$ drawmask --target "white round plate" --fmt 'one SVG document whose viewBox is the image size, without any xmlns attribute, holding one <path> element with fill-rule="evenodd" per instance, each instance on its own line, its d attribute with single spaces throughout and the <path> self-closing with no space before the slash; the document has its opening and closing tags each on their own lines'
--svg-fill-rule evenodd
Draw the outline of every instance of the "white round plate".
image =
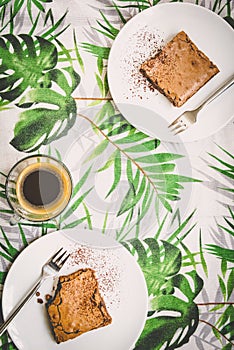
<svg viewBox="0 0 234 350">
<path fill-rule="evenodd" d="M 125 350 L 132 349 L 143 329 L 146 320 L 148 297 L 144 276 L 133 256 L 122 245 L 114 248 L 96 248 L 106 239 L 104 235 L 101 239 L 94 240 L 91 232 L 84 230 L 82 232 L 72 229 L 65 232 L 61 231 L 51 233 L 36 240 L 27 247 L 17 258 L 10 269 L 4 285 L 2 302 L 4 319 L 31 287 L 40 274 L 42 265 L 61 247 L 68 249 L 72 254 L 60 273 L 66 275 L 84 267 L 90 267 L 95 270 L 100 290 L 112 319 L 112 323 L 102 328 L 88 332 L 72 340 L 67 341 L 58 345 L 52 337 L 45 306 L 45 294 L 52 294 L 54 283 L 52 278 L 45 281 L 39 290 L 40 296 L 34 296 L 24 307 L 8 328 L 9 334 L 19 350 L 39 350 L 43 349 L 56 350 L 91 350 L 96 349 L 111 350 Z M 42 304 L 38 303 L 38 298 L 44 300 Z M 86 244 L 79 244 L 80 240 Z"/>
<path fill-rule="evenodd" d="M 195 108 L 206 99 L 233 75 L 234 32 L 231 26 L 217 14 L 201 6 L 187 3 L 165 3 L 157 5 L 139 13 L 126 23 L 116 38 L 111 49 L 108 64 L 108 78 L 111 94 L 119 110 L 132 125 L 151 136 L 168 142 L 190 142 L 208 137 L 226 125 L 233 118 L 233 99 L 234 85 L 227 90 L 199 113 L 198 122 L 178 136 L 173 136 L 168 129 L 168 125 L 187 109 Z M 139 71 L 140 64 L 157 53 L 159 49 L 181 30 L 185 31 L 198 48 L 206 54 L 218 67 L 220 72 L 208 82 L 180 108 L 174 106 L 160 93 L 150 88 L 146 80 Z"/>
</svg>

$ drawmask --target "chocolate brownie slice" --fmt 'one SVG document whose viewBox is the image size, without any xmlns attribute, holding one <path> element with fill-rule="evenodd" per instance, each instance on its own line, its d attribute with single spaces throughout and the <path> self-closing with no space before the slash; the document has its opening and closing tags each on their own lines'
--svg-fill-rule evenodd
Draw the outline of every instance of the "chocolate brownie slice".
<svg viewBox="0 0 234 350">
<path fill-rule="evenodd" d="M 219 72 L 218 67 L 210 61 L 210 59 L 201 51 L 197 47 L 190 39 L 184 31 L 180 31 L 171 41 L 169 41 L 155 57 L 144 62 L 140 67 L 140 72 L 152 83 L 154 87 L 167 97 L 175 106 L 180 107 L 205 84 L 215 75 Z"/>
<path fill-rule="evenodd" d="M 60 343 L 79 336 L 84 333 L 97 328 L 103 327 L 111 323 L 112 319 L 108 312 L 103 299 L 100 293 L 97 280 L 95 276 L 95 272 L 89 268 L 81 269 L 76 272 L 66 276 L 60 276 L 55 294 L 46 304 L 46 307 L 50 323 L 54 337 L 57 343 Z"/>
</svg>

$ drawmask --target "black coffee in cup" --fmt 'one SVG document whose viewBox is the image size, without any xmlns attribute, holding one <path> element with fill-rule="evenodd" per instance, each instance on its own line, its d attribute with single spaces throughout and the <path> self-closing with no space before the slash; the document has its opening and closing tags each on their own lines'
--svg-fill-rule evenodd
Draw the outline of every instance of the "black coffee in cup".
<svg viewBox="0 0 234 350">
<path fill-rule="evenodd" d="M 58 168 L 53 164 L 44 162 L 42 163 L 35 163 L 28 166 L 20 173 L 16 182 L 16 193 L 20 206 L 25 210 L 29 212 L 48 216 L 52 216 L 56 209 L 61 206 L 63 202 L 67 202 L 69 199 L 72 191 L 70 178 L 68 176 L 67 172 L 62 168 Z"/>
<path fill-rule="evenodd" d="M 63 188 L 63 184 L 59 176 L 51 169 L 38 169 L 28 174 L 25 178 L 22 185 L 22 193 L 26 201 L 30 203 L 35 206 L 42 206 L 49 205 L 57 199 L 61 195 L 61 191 Z"/>
</svg>

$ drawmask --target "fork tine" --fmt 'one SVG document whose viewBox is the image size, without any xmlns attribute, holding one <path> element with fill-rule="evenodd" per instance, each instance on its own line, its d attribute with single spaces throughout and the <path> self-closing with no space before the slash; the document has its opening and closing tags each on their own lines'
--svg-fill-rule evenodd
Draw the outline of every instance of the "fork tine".
<svg viewBox="0 0 234 350">
<path fill-rule="evenodd" d="M 171 123 L 168 127 L 173 134 L 176 135 L 184 131 L 188 128 L 188 124 L 186 120 L 182 117 L 181 116 L 179 117 Z"/>
<path fill-rule="evenodd" d="M 170 128 L 174 126 L 179 122 L 179 118 L 176 119 L 167 127 Z"/>
<path fill-rule="evenodd" d="M 66 261 L 69 257 L 70 256 L 69 252 L 67 255 L 67 251 L 62 252 L 63 248 L 60 248 L 53 256 L 50 260 L 49 262 L 50 266 L 56 269 L 56 270 L 60 270 Z M 62 253 L 62 254 L 59 253 L 63 252 Z"/>
<path fill-rule="evenodd" d="M 170 127 L 170 131 L 173 132 L 177 130 L 179 128 L 183 127 L 183 124 L 179 122 Z"/>
<path fill-rule="evenodd" d="M 186 130 L 188 128 L 184 125 L 176 129 L 176 132 L 173 134 L 176 135 L 177 135 L 182 132 Z"/>
<path fill-rule="evenodd" d="M 179 117 L 171 123 L 168 127 L 172 131 L 178 128 L 179 127 L 184 126 L 188 125 L 187 124 L 186 120 L 182 117 L 181 116 Z"/>
<path fill-rule="evenodd" d="M 64 251 L 60 256 L 59 255 L 55 261 L 52 262 L 57 263 L 63 258 L 63 257 L 66 253 L 66 251 Z M 59 252 L 62 250 L 61 248 Z M 57 253 L 56 257 L 58 255 Z M 52 260 L 54 260 L 53 258 Z"/>
<path fill-rule="evenodd" d="M 62 247 L 50 258 L 50 262 L 51 261 L 61 252 L 63 248 Z"/>
<path fill-rule="evenodd" d="M 61 260 L 59 265 L 60 267 L 61 268 L 65 263 L 70 256 L 70 254 L 69 254 L 62 260 Z"/>
</svg>

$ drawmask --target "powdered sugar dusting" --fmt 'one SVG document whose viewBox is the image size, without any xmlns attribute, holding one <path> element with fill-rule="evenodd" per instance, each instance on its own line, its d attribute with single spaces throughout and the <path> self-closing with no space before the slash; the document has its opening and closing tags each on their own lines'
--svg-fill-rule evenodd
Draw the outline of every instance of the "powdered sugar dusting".
<svg viewBox="0 0 234 350">
<path fill-rule="evenodd" d="M 94 270 L 98 281 L 100 291 L 105 301 L 107 306 L 111 306 L 114 301 L 115 307 L 120 303 L 120 295 L 119 288 L 121 272 L 121 269 L 119 261 L 119 257 L 109 250 L 99 249 L 93 249 L 89 247 L 84 246 L 76 245 L 74 250 L 71 252 L 70 257 L 68 264 L 71 268 L 77 266 L 77 269 L 82 268 L 86 268 L 88 267 Z"/>
<path fill-rule="evenodd" d="M 131 38 L 131 41 L 126 49 L 126 52 L 124 52 L 121 64 L 123 68 L 124 74 L 124 79 L 127 79 L 122 83 L 126 86 L 127 81 L 127 91 L 123 94 L 127 100 L 130 96 L 134 98 L 136 97 L 142 99 L 142 97 L 151 98 L 146 94 L 157 94 L 157 92 L 150 82 L 141 74 L 139 70 L 142 63 L 150 58 L 154 57 L 160 50 L 162 48 L 164 41 L 160 32 L 156 29 L 149 28 L 148 26 L 144 26 L 137 31 Z"/>
</svg>

